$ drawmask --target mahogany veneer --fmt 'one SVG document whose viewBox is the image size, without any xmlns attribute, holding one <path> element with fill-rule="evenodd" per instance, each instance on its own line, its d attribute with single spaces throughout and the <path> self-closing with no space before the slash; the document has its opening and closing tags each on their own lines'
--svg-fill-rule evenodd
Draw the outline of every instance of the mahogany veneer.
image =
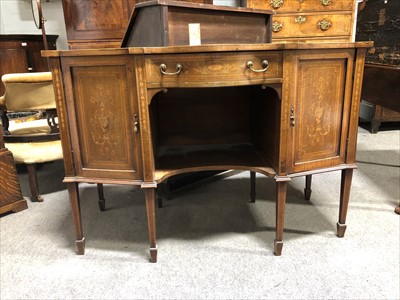
<svg viewBox="0 0 400 300">
<path fill-rule="evenodd" d="M 293 177 L 304 176 L 311 180 L 311 174 L 341 170 L 342 174 L 337 235 L 343 237 L 346 227 L 346 219 L 352 176 L 355 163 L 359 104 L 366 49 L 373 43 L 356 43 L 284 44 L 183 46 L 69 51 L 45 51 L 44 55 L 51 61 L 63 149 L 67 183 L 76 232 L 78 254 L 84 254 L 84 237 L 82 227 L 78 183 L 83 182 L 138 185 L 145 190 L 151 261 L 157 261 L 155 210 L 155 190 L 160 182 L 174 175 L 189 172 L 224 169 L 245 170 L 261 173 L 276 180 L 276 236 L 274 248 L 275 255 L 281 255 L 287 182 Z M 251 190 L 253 201 L 255 186 Z M 306 189 L 312 183 L 308 179 Z"/>
</svg>

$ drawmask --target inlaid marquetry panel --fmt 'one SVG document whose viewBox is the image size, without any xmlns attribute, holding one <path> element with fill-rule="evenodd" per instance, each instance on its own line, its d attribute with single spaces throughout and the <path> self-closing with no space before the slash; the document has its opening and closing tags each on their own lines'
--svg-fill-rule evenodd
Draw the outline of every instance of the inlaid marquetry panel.
<svg viewBox="0 0 400 300">
<path fill-rule="evenodd" d="M 74 159 L 79 175 L 86 176 L 107 177 L 112 173 L 119 173 L 112 175 L 120 178 L 133 179 L 139 176 L 139 166 L 138 162 L 139 152 L 138 144 L 136 141 L 138 133 L 134 131 L 136 104 L 132 95 L 133 80 L 128 73 L 128 66 L 122 62 L 111 65 L 90 65 L 90 61 L 85 64 L 83 60 L 78 65 L 70 66 L 71 81 L 73 93 L 73 102 L 66 105 L 75 107 L 75 125 L 78 130 L 72 133 Z"/>
<path fill-rule="evenodd" d="M 351 75 L 351 65 L 346 57 L 318 59 L 308 57 L 297 61 L 296 67 L 297 71 L 297 79 L 294 84 L 298 87 L 296 91 L 296 101 L 291 103 L 289 115 L 292 136 L 291 140 L 292 146 L 291 164 L 293 172 L 305 171 L 313 167 L 327 167 L 345 162 L 345 155 L 348 126 L 349 95 L 346 91 L 346 83 Z"/>
</svg>

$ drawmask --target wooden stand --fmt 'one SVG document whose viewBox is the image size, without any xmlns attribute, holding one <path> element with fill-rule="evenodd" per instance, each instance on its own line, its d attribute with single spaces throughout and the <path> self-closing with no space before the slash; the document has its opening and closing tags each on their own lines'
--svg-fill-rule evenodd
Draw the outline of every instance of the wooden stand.
<svg viewBox="0 0 400 300">
<path fill-rule="evenodd" d="M 0 198 L 0 214 L 11 211 L 16 212 L 23 210 L 28 208 L 26 200 L 23 198 L 17 174 L 14 160 L 11 152 L 6 148 L 4 146 L 2 130 L 0 128 L 0 191 L 1 189 Z"/>
<path fill-rule="evenodd" d="M 121 47 L 154 46 L 191 45 L 191 38 L 195 35 L 196 45 L 205 44 L 258 44 L 271 42 L 271 23 L 273 12 L 268 10 L 261 10 L 185 2 L 181 1 L 159 0 L 155 0 L 137 4 L 132 14 L 131 18 L 121 45 Z M 193 31 L 189 29 L 191 25 L 195 26 Z"/>
</svg>

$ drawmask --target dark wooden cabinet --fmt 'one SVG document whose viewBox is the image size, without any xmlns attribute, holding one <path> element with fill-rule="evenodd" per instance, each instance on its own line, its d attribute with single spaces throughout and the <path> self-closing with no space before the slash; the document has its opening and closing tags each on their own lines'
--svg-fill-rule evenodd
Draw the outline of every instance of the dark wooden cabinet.
<svg viewBox="0 0 400 300">
<path fill-rule="evenodd" d="M 400 78 L 400 33 L 398 24 L 400 23 L 400 1 L 394 1 L 368 0 L 361 5 L 357 20 L 356 40 L 369 40 L 374 41 L 374 47 L 367 53 L 363 88 L 362 93 L 362 100 L 370 102 L 373 106 L 373 110 L 372 117 L 367 117 L 371 122 L 371 133 L 377 133 L 382 122 L 400 122 L 399 98 L 400 90 L 399 86 Z M 369 105 L 362 103 L 367 107 Z"/>
<path fill-rule="evenodd" d="M 105 1 L 83 0 L 64 0 L 62 1 L 68 41 L 70 49 L 95 48 L 114 48 L 119 47 L 127 26 L 130 15 L 133 10 L 136 0 L 121 0 Z"/>
<path fill-rule="evenodd" d="M 42 35 L 0 35 L 0 55 L 1 59 L 0 66 L 0 77 L 5 74 L 12 73 L 39 72 L 50 71 L 47 63 L 47 59 L 41 56 L 41 51 L 44 50 L 44 45 Z M 49 49 L 56 49 L 56 41 L 59 35 L 47 35 Z M 4 95 L 4 88 L 3 84 L 0 84 L 0 95 Z"/>
<path fill-rule="evenodd" d="M 147 0 L 116 0 L 108 1 L 86 0 L 62 0 L 68 43 L 70 49 L 105 48 L 117 48 L 121 46 L 122 39 L 126 30 L 132 12 L 136 3 L 143 2 Z M 210 3 L 211 0 L 187 0 L 188 2 L 205 3 Z"/>
</svg>

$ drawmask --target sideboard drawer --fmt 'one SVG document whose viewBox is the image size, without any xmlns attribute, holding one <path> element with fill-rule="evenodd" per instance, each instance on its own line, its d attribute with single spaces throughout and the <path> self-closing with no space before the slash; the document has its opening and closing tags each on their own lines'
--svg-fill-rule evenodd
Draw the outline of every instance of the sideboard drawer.
<svg viewBox="0 0 400 300">
<path fill-rule="evenodd" d="M 304 12 L 317 11 L 328 11 L 347 10 L 352 11 L 354 3 L 353 1 L 345 0 L 282 0 L 247 0 L 247 7 L 252 8 L 264 9 L 269 10 L 275 10 L 280 13 L 287 12 L 293 12 L 300 11 Z"/>
<path fill-rule="evenodd" d="M 261 52 L 243 52 L 227 54 L 216 53 L 202 54 L 186 54 L 149 56 L 146 62 L 146 80 L 149 87 L 196 87 L 229 86 L 249 84 L 278 83 L 282 82 L 282 54 L 280 51 L 268 52 Z M 268 63 L 268 69 L 261 63 L 266 60 Z M 249 62 L 253 62 L 252 71 L 248 65 Z M 161 70 L 163 64 L 166 68 Z M 261 70 L 266 68 L 266 71 Z"/>
<path fill-rule="evenodd" d="M 320 37 L 328 35 L 332 37 L 337 36 L 346 36 L 350 35 L 352 28 L 352 16 L 349 14 L 296 14 L 292 15 L 275 15 L 273 23 L 273 38 L 277 39 L 282 38 L 297 37 L 301 38 L 306 37 Z"/>
</svg>

